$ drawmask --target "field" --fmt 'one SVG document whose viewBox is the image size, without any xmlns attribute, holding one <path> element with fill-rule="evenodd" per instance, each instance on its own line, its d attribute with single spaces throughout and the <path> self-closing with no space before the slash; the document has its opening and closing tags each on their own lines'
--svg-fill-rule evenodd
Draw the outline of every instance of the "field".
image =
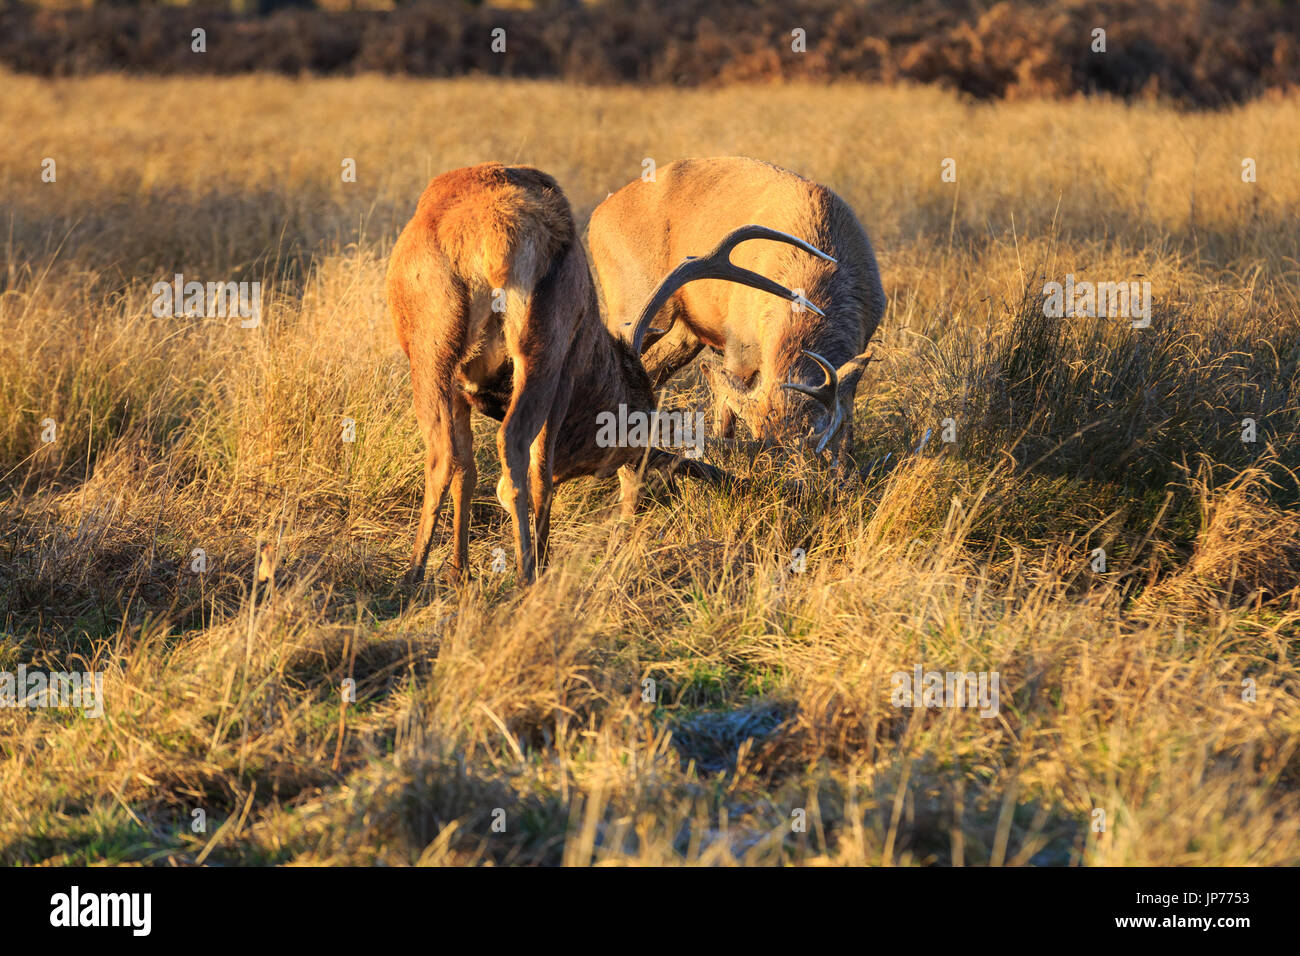
<svg viewBox="0 0 1300 956">
<path fill-rule="evenodd" d="M 500 79 L 38 78 L 6 74 L 0 103 L 0 667 L 103 672 L 104 716 L 67 709 L 0 709 L 0 863 L 1163 865 L 1300 863 L 1300 157 L 1300 100 L 1271 95 L 1220 113 L 1090 99 L 970 104 L 937 89 L 829 84 L 644 90 Z M 535 164 L 558 178 L 580 219 L 653 160 L 729 153 L 762 157 L 832 186 L 855 207 L 874 240 L 890 305 L 858 396 L 855 456 L 865 478 L 845 484 L 811 464 L 707 456 L 754 480 L 746 494 L 658 482 L 634 522 L 618 521 L 616 481 L 580 480 L 558 491 L 549 571 L 527 591 L 492 566 L 511 533 L 496 499 L 495 422 L 476 420 L 480 480 L 470 535 L 474 579 L 456 590 L 435 571 L 447 554 L 445 518 L 421 593 L 401 589 L 422 490 L 422 444 L 410 404 L 409 372 L 384 310 L 386 253 L 433 174 L 486 159 Z M 202 281 L 261 281 L 261 320 L 154 316 L 152 286 L 178 273 Z M 1043 283 L 1076 279 L 1151 283 L 1150 328 L 1119 318 L 1045 318 Z M 916 669 L 999 674 L 998 713 L 894 705 L 895 674 Z M 669 387 L 668 405 L 706 407 L 693 369 Z M 272 580 L 255 584 L 262 544 L 275 546 Z"/>
</svg>

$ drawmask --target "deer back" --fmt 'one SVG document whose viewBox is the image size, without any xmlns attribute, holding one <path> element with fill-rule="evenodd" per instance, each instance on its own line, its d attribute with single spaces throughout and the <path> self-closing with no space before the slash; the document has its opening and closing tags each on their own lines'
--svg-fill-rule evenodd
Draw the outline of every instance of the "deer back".
<svg viewBox="0 0 1300 956">
<path fill-rule="evenodd" d="M 736 265 L 770 277 L 803 294 L 827 314 L 824 318 L 744 286 L 718 281 L 696 282 L 677 292 L 674 318 L 686 321 L 704 344 L 740 357 L 751 371 L 765 364 L 775 378 L 783 375 L 799 358 L 801 348 L 820 352 L 836 363 L 846 361 L 863 349 L 884 312 L 884 297 L 870 240 L 849 206 L 830 189 L 768 163 L 742 157 L 680 160 L 658 170 L 655 182 L 635 181 L 605 200 L 592 215 L 589 239 L 594 265 L 608 305 L 611 330 L 622 329 L 666 269 L 746 223 L 755 221 L 806 240 L 839 261 L 830 264 L 787 245 L 753 242 L 738 245 L 732 257 Z"/>
</svg>

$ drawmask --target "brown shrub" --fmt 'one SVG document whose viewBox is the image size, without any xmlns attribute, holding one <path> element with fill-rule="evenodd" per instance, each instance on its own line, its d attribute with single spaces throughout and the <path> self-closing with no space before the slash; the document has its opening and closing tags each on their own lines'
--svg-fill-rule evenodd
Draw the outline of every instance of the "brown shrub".
<svg viewBox="0 0 1300 956">
<path fill-rule="evenodd" d="M 800 0 L 782 5 L 726 0 L 703 11 L 685 0 L 610 0 L 595 7 L 542 2 L 527 10 L 463 4 L 420 4 L 387 11 L 282 8 L 260 17 L 242 16 L 218 6 L 144 8 L 103 6 L 56 11 L 13 2 L 0 10 L 0 62 L 18 71 L 58 76 L 108 71 L 230 74 L 265 70 L 285 73 L 350 74 L 369 71 L 434 76 L 477 74 L 564 78 L 585 83 L 652 83 L 694 86 L 736 81 L 849 79 L 889 83 L 901 78 L 951 87 L 981 99 L 1101 92 L 1127 97 L 1156 94 L 1193 106 L 1216 106 L 1253 98 L 1268 89 L 1294 86 L 1300 78 L 1300 7 L 1221 0 L 1120 0 L 1099 4 L 1008 0 L 987 8 L 970 0 L 900 4 L 891 0 Z M 191 52 L 191 30 L 207 29 L 207 52 Z M 491 51 L 492 30 L 504 27 L 508 44 L 505 54 Z M 1092 30 L 1107 29 L 1107 52 L 1092 52 Z M 806 52 L 792 51 L 794 28 L 806 30 Z"/>
</svg>

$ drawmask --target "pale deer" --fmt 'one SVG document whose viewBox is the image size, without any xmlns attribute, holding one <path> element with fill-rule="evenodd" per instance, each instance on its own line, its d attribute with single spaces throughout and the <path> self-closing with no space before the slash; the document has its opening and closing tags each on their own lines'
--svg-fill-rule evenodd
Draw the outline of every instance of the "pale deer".
<svg viewBox="0 0 1300 956">
<path fill-rule="evenodd" d="M 553 178 L 534 168 L 488 163 L 437 175 L 423 192 L 415 213 L 396 241 L 387 270 L 386 294 L 399 341 L 410 362 L 415 411 L 427 445 L 423 506 L 407 578 L 412 585 L 423 579 L 436 515 L 450 486 L 454 510 L 452 576 L 458 580 L 467 570 L 470 505 L 476 479 L 471 430 L 471 408 L 502 422 L 496 440 L 502 471 L 496 495 L 511 517 L 519 580 L 529 582 L 546 558 L 553 484 L 582 475 L 608 476 L 638 461 L 642 468 L 674 468 L 716 481 L 722 473 L 655 447 L 605 447 L 598 441 L 597 414 L 624 408 L 650 416 L 655 410 L 655 396 L 640 357 L 655 311 L 681 286 L 698 278 L 724 279 L 795 300 L 798 295 L 765 277 L 732 265 L 727 256 L 736 244 L 752 238 L 774 239 L 820 253 L 803 241 L 760 226 L 742 224 L 704 257 L 688 260 L 646 291 L 648 301 L 626 341 L 610 333 L 601 319 L 595 288 L 567 199 Z M 635 501 L 637 472 L 620 473 L 625 513 Z M 528 498 L 532 506 L 536 537 L 530 534 Z"/>
<path fill-rule="evenodd" d="M 829 255 L 821 257 L 783 246 L 752 244 L 736 252 L 735 262 L 798 292 L 821 309 L 779 302 L 741 287 L 715 282 L 699 282 L 674 293 L 658 323 L 669 328 L 642 356 L 656 390 L 707 346 L 722 357 L 722 364 L 704 363 L 702 369 L 714 392 L 718 432 L 731 439 L 737 416 L 763 444 L 807 439 L 819 456 L 828 447 L 844 468 L 851 443 L 854 394 L 871 355 L 865 350 L 887 305 L 871 243 L 850 206 L 830 189 L 774 165 L 743 157 L 680 160 L 658 170 L 653 181 L 638 180 L 617 191 L 597 207 L 589 224 L 590 255 L 604 295 L 611 332 L 629 337 L 636 311 L 669 266 L 699 248 L 709 248 L 732 229 L 754 220 L 801 239 Z"/>
</svg>

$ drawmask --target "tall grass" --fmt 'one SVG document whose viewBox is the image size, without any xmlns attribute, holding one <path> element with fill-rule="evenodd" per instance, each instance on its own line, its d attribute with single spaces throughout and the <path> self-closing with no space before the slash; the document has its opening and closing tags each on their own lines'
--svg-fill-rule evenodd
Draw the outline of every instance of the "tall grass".
<svg viewBox="0 0 1300 956">
<path fill-rule="evenodd" d="M 6 77 L 3 110 L 16 121 L 0 147 L 0 477 L 0 666 L 104 671 L 106 714 L 0 708 L 0 861 L 35 862 L 1142 864 L 1299 863 L 1300 551 L 1297 264 L 1300 112 L 1286 99 L 1205 115 L 1095 101 L 969 106 L 935 91 L 846 86 L 631 91 L 503 81 L 216 79 L 39 81 Z M 855 206 L 874 237 L 891 303 L 857 407 L 860 483 L 843 487 L 813 467 L 714 456 L 754 479 L 745 494 L 658 485 L 634 523 L 619 524 L 611 482 L 579 480 L 558 493 L 551 570 L 527 592 L 490 567 L 510 533 L 495 500 L 494 422 L 475 423 L 481 476 L 470 535 L 474 580 L 454 591 L 435 575 L 419 596 L 399 590 L 421 491 L 421 452 L 405 364 L 383 314 L 385 256 L 426 180 L 441 170 L 490 158 L 536 164 L 557 176 L 581 217 L 653 159 L 728 153 L 758 155 L 830 184 Z M 1152 328 L 1117 319 L 1045 320 L 1040 288 L 1068 272 L 1087 280 L 1152 282 Z M 150 286 L 179 272 L 202 281 L 262 281 L 261 326 L 225 319 L 154 317 Z M 999 672 L 1000 713 L 893 706 L 893 674 L 924 670 Z M 704 387 L 688 372 L 670 398 L 703 407 Z M 274 577 L 256 584 L 259 547 L 274 546 Z M 1241 182 L 1242 157 L 1257 160 L 1258 183 Z M 958 183 L 940 181 L 943 158 L 957 159 Z M 57 183 L 39 181 L 45 156 L 57 159 Z M 358 183 L 339 180 L 347 157 L 357 159 Z M 1258 442 L 1242 442 L 1242 419 L 1256 420 Z M 790 469 L 815 493 L 791 496 Z"/>
</svg>

